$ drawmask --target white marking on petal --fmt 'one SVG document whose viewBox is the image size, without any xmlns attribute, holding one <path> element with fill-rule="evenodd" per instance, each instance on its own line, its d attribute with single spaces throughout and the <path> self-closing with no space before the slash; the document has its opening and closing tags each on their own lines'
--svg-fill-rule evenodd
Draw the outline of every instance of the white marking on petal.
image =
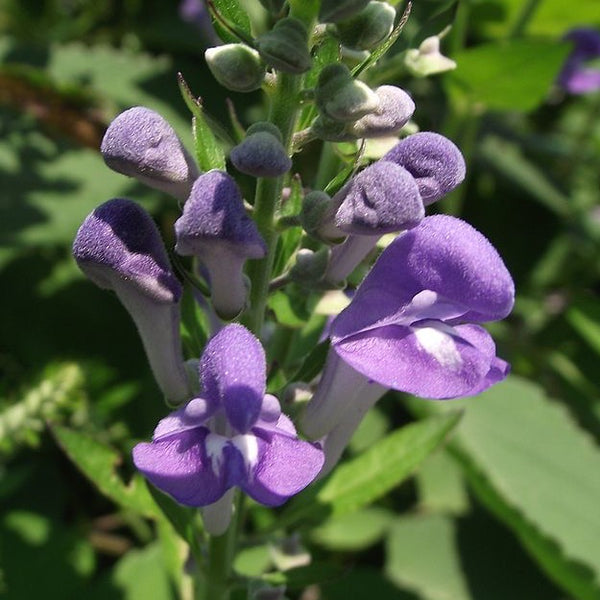
<svg viewBox="0 0 600 600">
<path fill-rule="evenodd" d="M 211 461 L 211 466 L 213 471 L 216 476 L 219 476 L 223 463 L 223 450 L 229 442 L 228 438 L 213 433 L 207 435 L 205 442 L 206 446 L 206 452 Z"/>
<path fill-rule="evenodd" d="M 252 434 L 248 433 L 246 434 L 234 436 L 231 441 L 241 454 L 248 473 L 249 478 L 252 479 L 255 466 L 258 462 L 258 458 L 259 450 L 257 438 Z"/>
<path fill-rule="evenodd" d="M 453 329 L 440 323 L 435 326 L 412 327 L 414 334 L 420 347 L 426 352 L 434 357 L 441 366 L 456 371 L 460 369 L 463 363 L 462 358 L 458 350 L 453 337 L 450 333 Z"/>
</svg>

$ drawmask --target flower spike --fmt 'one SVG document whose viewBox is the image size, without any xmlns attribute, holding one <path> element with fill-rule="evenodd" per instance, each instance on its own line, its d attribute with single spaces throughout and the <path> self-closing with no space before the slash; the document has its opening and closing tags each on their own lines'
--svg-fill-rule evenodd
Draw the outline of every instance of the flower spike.
<svg viewBox="0 0 600 600">
<path fill-rule="evenodd" d="M 246 215 L 240 192 L 234 180 L 225 172 L 214 170 L 200 176 L 193 185 L 190 196 L 185 205 L 182 216 L 175 223 L 177 242 L 175 249 L 180 255 L 190 255 L 198 257 L 208 272 L 211 288 L 211 295 L 213 306 L 219 315 L 227 319 L 233 318 L 243 310 L 246 301 L 247 289 L 242 269 L 246 259 L 260 259 L 266 255 L 266 247 L 253 221 Z"/>
<path fill-rule="evenodd" d="M 176 133 L 163 117 L 154 111 L 144 107 L 138 106 L 124 111 L 113 120 L 105 133 L 101 146 L 101 152 L 106 163 L 113 170 L 136 179 L 149 186 L 167 193 L 182 201 L 186 199 L 193 183 L 199 174 L 198 168 L 183 146 Z"/>
<path fill-rule="evenodd" d="M 112 199 L 94 210 L 84 221 L 77 233 L 73 247 L 73 254 L 79 266 L 86 275 L 101 288 L 113 290 L 133 318 L 141 338 L 155 377 L 164 394 L 171 402 L 179 403 L 190 397 L 181 349 L 179 330 L 179 301 L 181 294 L 181 286 L 171 271 L 166 253 L 159 233 L 150 215 L 135 203 L 125 199 Z"/>
</svg>

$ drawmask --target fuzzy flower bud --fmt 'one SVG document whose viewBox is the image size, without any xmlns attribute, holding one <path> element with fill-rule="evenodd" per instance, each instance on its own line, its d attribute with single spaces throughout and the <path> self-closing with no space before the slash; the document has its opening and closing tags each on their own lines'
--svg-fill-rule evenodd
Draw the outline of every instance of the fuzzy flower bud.
<svg viewBox="0 0 600 600">
<path fill-rule="evenodd" d="M 354 50 L 371 50 L 389 36 L 393 29 L 396 12 L 394 8 L 385 2 L 371 1 L 360 13 L 338 23 L 336 27 L 338 36 L 343 45 Z"/>
<path fill-rule="evenodd" d="M 238 170 L 249 175 L 257 177 L 277 177 L 289 171 L 293 165 L 282 143 L 281 133 L 275 125 L 267 122 L 254 123 L 247 131 L 246 138 L 239 145 L 232 149 L 230 156 L 231 161 Z"/>
<path fill-rule="evenodd" d="M 263 258 L 266 253 L 266 247 L 254 223 L 246 214 L 240 192 L 234 180 L 225 172 L 214 170 L 200 176 L 194 184 L 191 194 L 184 207 L 183 214 L 175 223 L 177 242 L 175 249 L 180 255 L 192 255 L 198 257 L 207 271 L 210 280 L 212 304 L 219 315 L 230 320 L 242 311 L 245 305 L 247 289 L 243 272 L 243 266 L 246 260 Z"/>
<path fill-rule="evenodd" d="M 322 0 L 319 15 L 319 21 L 325 23 L 329 22 L 334 23 L 347 19 L 364 9 L 369 4 L 369 0 Z"/>
<path fill-rule="evenodd" d="M 233 43 L 206 49 L 205 58 L 210 71 L 218 82 L 227 89 L 238 92 L 249 92 L 259 89 L 263 82 L 266 71 L 265 65 L 263 64 L 257 51 L 243 44 Z"/>
<path fill-rule="evenodd" d="M 393 162 L 404 167 L 416 179 L 422 199 L 426 206 L 438 200 L 460 184 L 464 179 L 466 172 L 466 167 L 464 159 L 460 151 L 453 142 L 439 134 L 431 132 L 421 132 L 409 136 L 401 141 L 385 155 L 382 160 Z"/>
<path fill-rule="evenodd" d="M 409 121 L 415 111 L 415 105 L 412 99 L 405 91 L 398 87 L 389 85 L 384 85 L 377 88 L 375 92 L 379 99 L 379 106 L 373 113 L 366 115 L 354 123 L 350 125 L 349 129 L 354 136 L 360 138 L 367 138 L 384 137 L 397 132 Z"/>
<path fill-rule="evenodd" d="M 176 133 L 163 117 L 148 108 L 138 106 L 127 110 L 116 117 L 109 126 L 102 141 L 101 150 L 105 163 L 113 170 L 136 179 L 149 186 L 167 193 L 182 201 L 186 199 L 193 183 L 199 173 L 198 168 L 183 146 Z"/>
<path fill-rule="evenodd" d="M 344 122 L 357 120 L 364 116 L 377 110 L 379 103 L 379 97 L 367 85 L 360 81 L 354 80 L 347 66 L 340 63 L 328 65 L 321 71 L 315 93 L 316 102 L 322 114 L 331 119 Z"/>
<path fill-rule="evenodd" d="M 425 77 L 449 71 L 456 68 L 456 62 L 445 56 L 440 51 L 440 36 L 432 36 L 425 39 L 420 45 L 418 49 L 410 49 L 405 53 L 404 63 L 412 75 L 418 77 Z"/>
<path fill-rule="evenodd" d="M 125 199 L 112 199 L 94 210 L 84 221 L 77 233 L 73 247 L 73 254 L 82 271 L 101 288 L 113 290 L 134 320 L 155 377 L 165 396 L 172 402 L 182 402 L 190 397 L 179 337 L 179 301 L 181 294 L 181 286 L 171 271 L 166 253 L 159 233 L 150 215 L 135 203 Z"/>
<path fill-rule="evenodd" d="M 331 211 L 331 198 L 324 191 L 315 190 L 308 193 L 303 200 L 300 215 L 300 221 L 303 228 L 309 235 L 321 239 L 318 233 L 318 229 Z"/>
<path fill-rule="evenodd" d="M 256 41 L 258 51 L 265 62 L 280 71 L 296 74 L 304 73 L 310 69 L 312 62 L 308 46 L 308 34 L 302 22 L 292 17 L 288 17 L 277 21 L 272 30 L 260 36 Z"/>
</svg>

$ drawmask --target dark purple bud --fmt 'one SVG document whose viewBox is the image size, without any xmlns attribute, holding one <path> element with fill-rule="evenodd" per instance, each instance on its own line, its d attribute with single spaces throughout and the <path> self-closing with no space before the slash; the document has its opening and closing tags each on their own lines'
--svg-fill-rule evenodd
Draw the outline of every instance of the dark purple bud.
<svg viewBox="0 0 600 600">
<path fill-rule="evenodd" d="M 371 138 L 387 136 L 397 132 L 407 123 L 414 113 L 415 105 L 411 97 L 404 90 L 395 86 L 385 85 L 377 88 L 375 92 L 379 99 L 378 108 L 373 112 L 361 118 L 350 126 L 350 130 L 355 137 L 362 138 Z"/>
<path fill-rule="evenodd" d="M 146 185 L 165 192 L 183 201 L 187 198 L 193 183 L 199 173 L 198 168 L 183 146 L 176 133 L 163 117 L 154 111 L 144 107 L 134 107 L 125 111 L 115 118 L 106 131 L 101 146 L 101 152 L 106 163 L 112 169 L 127 176 L 134 177 Z"/>
<path fill-rule="evenodd" d="M 422 199 L 426 206 L 438 200 L 460 184 L 465 177 L 466 167 L 464 159 L 460 151 L 453 142 L 441 135 L 433 132 L 421 132 L 412 135 L 401 141 L 385 155 L 382 160 L 390 161 L 402 166 L 411 173 L 417 182 Z"/>
<path fill-rule="evenodd" d="M 194 184 L 189 198 L 184 206 L 183 215 L 174 223 L 177 237 L 176 251 L 182 255 L 192 255 L 198 257 L 208 272 L 210 280 L 212 302 L 215 309 L 223 318 L 233 318 L 244 308 L 247 291 L 242 269 L 246 259 L 260 259 L 266 255 L 266 247 L 254 223 L 246 214 L 240 192 L 234 180 L 225 172 L 214 170 L 200 176 Z"/>
<path fill-rule="evenodd" d="M 73 247 L 73 254 L 79 266 L 86 275 L 101 288 L 113 290 L 133 318 L 140 335 L 155 377 L 164 394 L 170 401 L 181 402 L 190 396 L 181 350 L 179 331 L 179 301 L 181 294 L 181 286 L 171 271 L 165 249 L 156 226 L 149 214 L 136 204 L 126 199 L 113 199 L 98 207 L 85 219 L 76 236 Z"/>
<path fill-rule="evenodd" d="M 281 135 L 277 127 L 270 123 L 255 123 L 249 128 L 245 139 L 231 151 L 230 158 L 235 167 L 242 172 L 255 177 L 277 177 L 289 171 L 292 166 L 292 162 L 281 142 Z"/>
</svg>

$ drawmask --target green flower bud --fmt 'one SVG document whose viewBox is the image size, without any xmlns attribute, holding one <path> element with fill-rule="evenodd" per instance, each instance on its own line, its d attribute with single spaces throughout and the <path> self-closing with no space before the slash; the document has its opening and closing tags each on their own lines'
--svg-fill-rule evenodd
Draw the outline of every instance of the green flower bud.
<svg viewBox="0 0 600 600">
<path fill-rule="evenodd" d="M 449 71 L 456 68 L 456 62 L 440 53 L 440 36 L 433 36 L 425 39 L 421 44 L 418 49 L 411 49 L 406 52 L 404 60 L 405 65 L 413 76 L 420 77 L 424 77 Z"/>
<path fill-rule="evenodd" d="M 310 69 L 312 62 L 308 46 L 308 36 L 307 31 L 301 21 L 291 17 L 287 17 L 277 22 L 272 30 L 259 37 L 256 41 L 257 48 L 264 61 L 274 68 L 286 72 L 296 74 L 304 73 Z"/>
<path fill-rule="evenodd" d="M 322 22 L 331 22 L 335 23 L 348 18 L 359 12 L 369 4 L 369 0 L 322 0 L 319 15 L 319 20 Z"/>
<path fill-rule="evenodd" d="M 262 62 L 258 52 L 242 44 L 234 43 L 207 49 L 205 53 L 205 58 L 210 71 L 218 82 L 229 90 L 240 92 L 249 92 L 259 89 L 263 82 L 267 67 Z"/>
<path fill-rule="evenodd" d="M 333 120 L 321 114 L 313 123 L 311 127 L 312 133 L 318 138 L 326 141 L 337 142 L 342 142 L 356 139 L 356 137 L 347 131 L 348 127 L 346 126 L 349 124 Z"/>
<path fill-rule="evenodd" d="M 343 45 L 354 50 L 369 50 L 373 48 L 389 36 L 393 29 L 396 12 L 394 8 L 385 2 L 371 1 L 366 8 L 356 15 L 337 24 L 337 34 Z"/>
<path fill-rule="evenodd" d="M 316 190 L 308 193 L 303 200 L 300 215 L 300 222 L 304 230 L 311 236 L 321 239 L 317 232 L 320 226 L 328 214 L 331 210 L 331 198 L 323 191 Z"/>
<path fill-rule="evenodd" d="M 269 12 L 275 15 L 279 15 L 282 11 L 285 4 L 286 0 L 259 0 L 260 4 Z"/>
<path fill-rule="evenodd" d="M 300 284 L 311 285 L 322 279 L 326 271 L 329 261 L 329 254 L 330 252 L 328 248 L 322 248 L 316 252 L 309 249 L 303 249 L 299 250 L 296 256 L 296 262 L 290 270 L 289 275 L 290 279 Z"/>
<path fill-rule="evenodd" d="M 316 102 L 322 114 L 334 120 L 346 122 L 352 122 L 376 110 L 379 104 L 379 97 L 364 83 L 353 79 L 349 70 L 346 66 L 340 63 L 328 65 L 321 71 L 315 93 Z"/>
</svg>

